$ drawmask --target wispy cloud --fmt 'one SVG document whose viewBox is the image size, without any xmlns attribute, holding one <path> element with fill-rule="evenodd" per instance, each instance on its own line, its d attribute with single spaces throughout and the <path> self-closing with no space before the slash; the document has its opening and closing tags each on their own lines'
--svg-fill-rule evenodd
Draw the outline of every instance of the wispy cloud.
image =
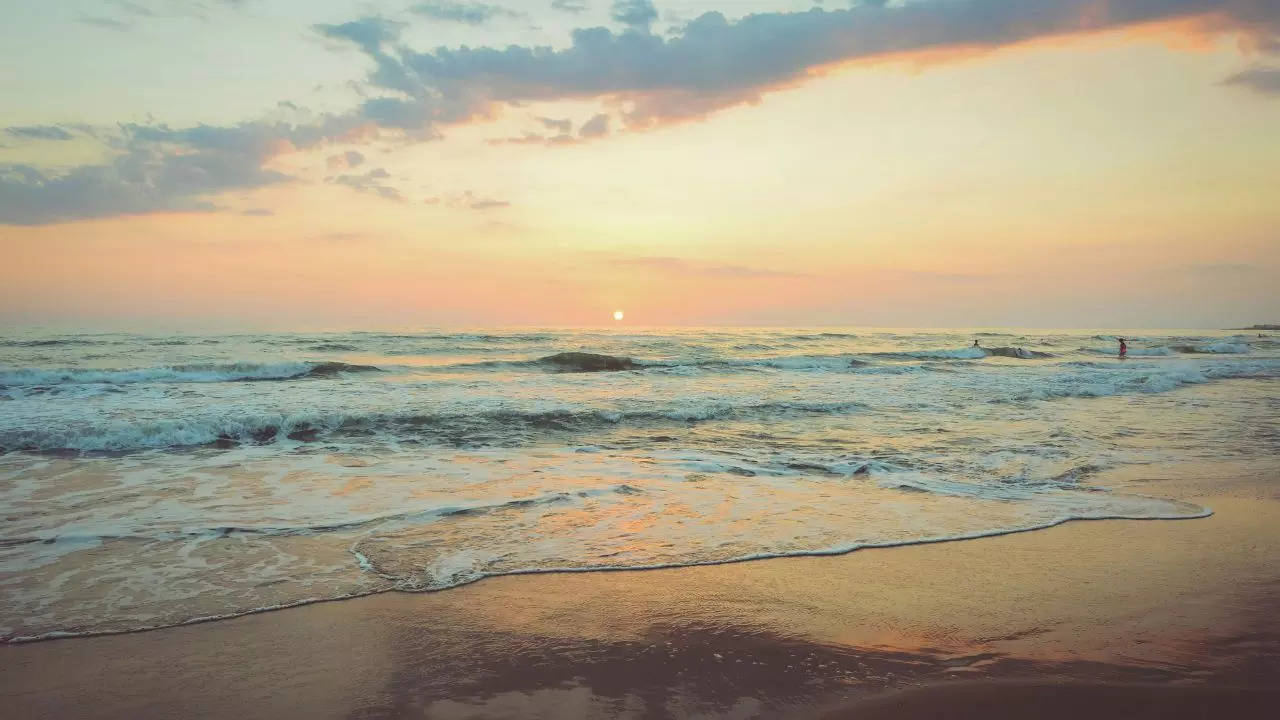
<svg viewBox="0 0 1280 720">
<path fill-rule="evenodd" d="M 430 0 L 411 6 L 410 12 L 430 19 L 449 22 L 454 22 L 472 25 L 480 25 L 496 18 L 514 18 L 523 17 L 522 14 L 501 6 L 478 2 L 460 2 L 449 0 Z"/>
<path fill-rule="evenodd" d="M 326 159 L 326 165 L 330 170 L 352 169 L 361 165 L 366 159 L 364 155 L 358 151 L 352 150 L 351 150 L 331 156 Z"/>
<path fill-rule="evenodd" d="M 191 18 L 207 20 L 214 5 L 229 8 L 241 8 L 247 6 L 251 0 L 102 0 L 100 10 L 102 14 L 92 15 L 82 15 L 76 20 L 83 24 L 116 31 L 131 31 L 142 21 L 167 18 Z"/>
<path fill-rule="evenodd" d="M 404 200 L 400 191 L 386 182 L 391 178 L 390 173 L 383 168 L 376 168 L 361 174 L 345 174 L 334 177 L 326 178 L 328 182 L 352 188 L 358 191 L 375 194 L 385 199 L 400 202 Z"/>
<path fill-rule="evenodd" d="M 610 16 L 616 21 L 630 28 L 647 32 L 649 27 L 657 17 L 656 9 L 650 0 L 614 0 L 611 7 Z"/>
<path fill-rule="evenodd" d="M 77 22 L 94 27 L 120 32 L 126 32 L 133 29 L 133 24 L 129 22 L 115 18 L 103 16 L 96 16 L 82 15 L 77 18 Z"/>
<path fill-rule="evenodd" d="M 553 9 L 569 13 L 576 14 L 584 12 L 587 8 L 587 4 L 586 0 L 552 0 L 549 6 Z"/>
<path fill-rule="evenodd" d="M 10 135 L 19 138 L 37 140 L 48 140 L 63 141 L 73 139 L 74 135 L 61 127 L 53 125 L 41 125 L 39 126 L 13 126 L 5 128 L 5 132 Z"/>
<path fill-rule="evenodd" d="M 510 207 L 511 202 L 504 200 L 480 196 L 469 190 L 461 193 L 449 196 L 436 196 L 425 198 L 424 203 L 431 205 L 441 205 L 449 207 L 482 211 Z"/>
<path fill-rule="evenodd" d="M 1216 263 L 1195 263 L 1179 267 L 1180 272 L 1198 275 L 1229 276 L 1249 275 L 1261 272 L 1261 268 L 1255 264 L 1228 262 L 1220 262 Z"/>
<path fill-rule="evenodd" d="M 1222 82 L 1227 85 L 1240 86 L 1261 94 L 1274 95 L 1280 95 L 1280 67 L 1256 66 L 1232 75 Z"/>
<path fill-rule="evenodd" d="M 706 263 L 677 257 L 657 256 L 642 256 L 612 259 L 611 263 L 618 266 L 665 273 L 740 278 L 791 278 L 808 277 L 800 273 L 729 264 Z"/>
<path fill-rule="evenodd" d="M 572 121 L 567 118 L 558 119 L 538 116 L 536 119 L 546 128 L 558 131 L 559 134 L 566 134 L 570 132 L 572 128 Z"/>
<path fill-rule="evenodd" d="M 579 129 L 578 133 L 581 138 L 593 138 L 605 136 L 609 133 L 609 116 L 602 113 L 594 116 L 584 123 Z"/>
</svg>

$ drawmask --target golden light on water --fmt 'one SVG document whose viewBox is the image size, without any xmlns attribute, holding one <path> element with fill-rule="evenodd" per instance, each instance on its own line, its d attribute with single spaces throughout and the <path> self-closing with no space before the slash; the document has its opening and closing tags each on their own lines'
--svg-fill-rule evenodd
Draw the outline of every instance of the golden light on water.
<svg viewBox="0 0 1280 720">
<path fill-rule="evenodd" d="M 614 321 L 621 321 L 624 317 L 624 313 L 620 310 L 616 310 L 613 314 Z"/>
</svg>

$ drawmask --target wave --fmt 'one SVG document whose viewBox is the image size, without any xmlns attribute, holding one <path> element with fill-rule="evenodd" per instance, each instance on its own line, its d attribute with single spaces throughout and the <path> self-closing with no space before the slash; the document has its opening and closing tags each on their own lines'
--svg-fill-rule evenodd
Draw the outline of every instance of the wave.
<svg viewBox="0 0 1280 720">
<path fill-rule="evenodd" d="M 1181 343 L 1142 348 L 1130 346 L 1127 350 L 1127 356 L 1152 357 L 1170 356 L 1176 354 L 1246 354 L 1251 352 L 1251 347 L 1248 343 L 1228 342 L 1213 342 L 1211 343 Z M 1103 348 L 1083 347 L 1078 350 L 1087 353 L 1113 356 L 1118 354 L 1118 347 Z"/>
<path fill-rule="evenodd" d="M 933 359 L 981 359 L 994 356 L 1024 359 L 1039 359 L 1055 357 L 1052 353 L 1030 350 L 1020 347 L 991 347 L 969 346 L 964 348 L 929 350 L 898 351 L 867 353 L 860 354 L 864 356 L 895 360 L 906 359 L 928 360 Z"/>
<path fill-rule="evenodd" d="M 602 488 L 557 491 L 535 496 L 487 502 L 479 501 L 423 508 L 402 512 L 355 518 L 338 522 L 297 525 L 225 525 L 184 529 L 145 531 L 126 531 L 100 534 L 86 533 L 70 533 L 0 538 L 0 548 L 39 543 L 47 544 L 68 543 L 80 545 L 105 541 L 178 541 L 192 539 L 247 536 L 282 537 L 309 535 L 328 532 L 357 530 L 399 523 L 419 524 L 442 518 L 480 515 L 498 511 L 564 503 L 577 498 L 592 498 L 610 494 L 627 495 L 644 494 L 642 490 L 626 483 Z"/>
<path fill-rule="evenodd" d="M 537 359 L 536 363 L 554 368 L 559 371 L 572 372 L 590 372 L 631 370 L 639 367 L 630 358 L 583 352 L 563 352 Z"/>
<path fill-rule="evenodd" d="M 110 341 L 75 338 L 67 339 L 48 339 L 24 340 L 0 339 L 0 347 L 47 347 L 70 346 L 91 346 L 117 343 Z"/>
<path fill-rule="evenodd" d="M 32 368 L 0 371 L 0 386 L 41 386 L 73 384 L 198 383 L 246 381 L 284 380 L 304 378 L 332 378 L 342 373 L 378 371 L 378 367 L 335 362 L 287 362 L 283 363 L 216 363 L 190 364 L 130 369 L 71 369 L 45 370 Z"/>
<path fill-rule="evenodd" d="M 687 567 L 715 566 L 769 559 L 836 556 L 864 550 L 955 542 L 1042 530 L 1075 521 L 1111 519 L 1164 521 L 1206 518 L 1213 515 L 1213 509 L 1187 503 L 1130 495 L 1133 501 L 1152 503 L 1144 508 L 1137 505 L 1098 508 L 1094 510 L 1075 509 L 1039 522 L 968 532 L 876 541 L 857 541 L 812 548 L 769 549 L 716 559 L 609 565 L 605 564 L 519 567 L 505 570 L 488 570 L 472 567 L 460 567 L 438 579 L 424 576 L 421 571 L 408 575 L 384 566 L 367 545 L 376 541 L 377 537 L 368 537 L 356 543 L 349 551 L 358 567 L 386 582 L 382 585 L 324 595 L 171 621 L 92 630 L 53 630 L 37 633 L 0 635 L 0 643 L 21 644 L 64 638 L 128 634 L 212 622 L 325 602 L 343 600 L 389 592 L 431 592 L 451 589 L 492 577 L 525 575 L 609 572 L 639 572 Z M 626 494 L 622 489 L 620 485 L 614 492 Z M 937 488 L 920 490 L 930 493 Z"/>
<path fill-rule="evenodd" d="M 565 352 L 534 359 L 491 360 L 434 366 L 422 370 L 428 372 L 448 372 L 495 369 L 565 372 L 593 372 L 639 370 L 667 370 L 726 369 L 831 370 L 836 371 L 867 366 L 878 360 L 961 360 L 1003 357 L 1022 359 L 1042 359 L 1056 357 L 1052 353 L 1016 347 L 966 347 L 956 349 L 830 354 L 782 355 L 771 357 L 738 358 L 724 357 L 680 358 L 668 360 L 644 360 L 627 357 L 585 352 Z"/>
<path fill-rule="evenodd" d="M 379 544 L 389 539 L 373 536 L 358 541 L 351 551 L 362 568 L 393 583 L 392 589 L 404 592 L 430 592 L 450 589 L 491 577 L 535 574 L 638 571 L 731 564 L 766 559 L 843 555 L 859 550 L 962 541 L 1045 529 L 1073 521 L 1112 519 L 1147 520 L 1177 520 L 1205 518 L 1213 514 L 1212 509 L 1185 502 L 1140 496 L 1110 495 L 1106 501 L 1082 506 L 1064 503 L 1058 515 L 1039 521 L 1004 527 L 996 527 L 969 532 L 875 541 L 857 541 L 812 548 L 766 549 L 722 558 L 675 560 L 668 562 L 537 566 L 487 570 L 482 564 L 472 564 L 465 555 L 462 563 L 440 563 L 427 569 L 413 562 L 407 566 L 395 555 L 396 546 L 379 552 Z M 902 490 L 973 497 L 976 487 L 967 483 L 917 479 L 900 479 L 901 485 L 892 485 L 888 479 L 880 484 Z M 1003 493 L 1011 499 L 1024 500 L 1032 496 L 1045 496 L 1045 492 L 1032 490 L 1021 494 Z"/>
<path fill-rule="evenodd" d="M 858 402 L 771 402 L 740 404 L 712 401 L 651 410 L 569 409 L 530 410 L 502 409 L 478 412 L 334 414 L 272 414 L 134 422 L 115 422 L 98 425 L 27 427 L 0 430 L 0 451 L 56 452 L 125 452 L 167 448 L 214 447 L 229 448 L 244 444 L 269 444 L 283 441 L 312 442 L 321 438 L 385 436 L 391 438 L 421 440 L 453 446 L 509 446 L 522 444 L 547 433 L 572 433 L 593 432 L 623 424 L 686 424 L 728 419 L 747 419 L 793 415 L 847 414 L 866 409 Z"/>
<path fill-rule="evenodd" d="M 1191 354 L 1242 354 L 1250 352 L 1250 345 L 1242 343 L 1217 342 L 1205 344 L 1182 344 L 1170 346 L 1174 352 Z"/>
<path fill-rule="evenodd" d="M 1052 353 L 1030 350 L 1020 347 L 997 347 L 995 348 L 979 348 L 986 351 L 989 356 L 997 356 L 1024 359 L 1041 359 L 1055 357 Z"/>
</svg>

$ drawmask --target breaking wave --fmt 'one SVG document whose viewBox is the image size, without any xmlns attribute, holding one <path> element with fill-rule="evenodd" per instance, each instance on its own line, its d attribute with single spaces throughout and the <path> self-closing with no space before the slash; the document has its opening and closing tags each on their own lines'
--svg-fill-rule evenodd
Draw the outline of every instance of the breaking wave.
<svg viewBox="0 0 1280 720">
<path fill-rule="evenodd" d="M 542 434 L 557 432 L 588 432 L 621 424 L 686 424 L 725 419 L 740 419 L 812 414 L 846 414 L 866 409 L 862 404 L 848 401 L 735 403 L 711 401 L 652 410 L 570 409 L 527 410 L 501 409 L 475 412 L 335 414 L 274 414 L 107 423 L 98 425 L 29 427 L 0 430 L 0 451 L 124 451 L 201 446 L 230 447 L 244 443 L 266 444 L 286 440 L 309 443 L 323 436 L 377 437 L 461 446 L 511 446 L 525 443 Z"/>
<path fill-rule="evenodd" d="M 0 371 L 0 386 L 41 386 L 71 384 L 199 383 L 247 381 L 284 380 L 310 377 L 317 378 L 337 376 L 341 373 L 379 371 L 378 367 L 334 362 L 287 362 L 283 363 L 225 363 L 191 364 L 131 369 L 23 369 Z"/>
</svg>

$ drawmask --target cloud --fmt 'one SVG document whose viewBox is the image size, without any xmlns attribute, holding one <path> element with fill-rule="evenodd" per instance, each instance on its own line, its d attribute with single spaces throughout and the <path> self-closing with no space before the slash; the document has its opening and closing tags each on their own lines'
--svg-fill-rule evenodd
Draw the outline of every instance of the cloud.
<svg viewBox="0 0 1280 720">
<path fill-rule="evenodd" d="M 321 243 L 348 243 L 361 242 L 369 239 L 369 236 L 361 233 L 345 232 L 332 232 L 308 237 L 306 241 Z"/>
<path fill-rule="evenodd" d="M 572 128 L 572 121 L 566 118 L 562 119 L 551 118 L 539 116 L 536 119 L 543 124 L 545 128 L 556 130 L 561 134 L 565 134 L 570 132 Z"/>
<path fill-rule="evenodd" d="M 124 21 L 108 17 L 100 16 L 89 16 L 83 15 L 76 19 L 79 23 L 104 29 L 123 32 L 131 30 L 133 26 L 132 24 Z"/>
<path fill-rule="evenodd" d="M 705 263 L 674 257 L 654 256 L 620 258 L 612 261 L 613 265 L 677 274 L 739 278 L 791 278 L 808 277 L 807 275 L 793 272 L 764 269 L 738 265 Z"/>
<path fill-rule="evenodd" d="M 410 12 L 430 19 L 474 25 L 479 25 L 500 17 L 522 17 L 522 15 L 504 7 L 480 2 L 458 2 L 450 0 L 430 0 L 410 7 Z"/>
<path fill-rule="evenodd" d="M 266 208 L 252 208 L 242 211 L 241 215 L 259 217 L 271 216 L 275 215 L 275 212 Z"/>
<path fill-rule="evenodd" d="M 366 158 L 362 153 L 354 150 L 348 150 L 348 151 L 331 156 L 326 159 L 326 164 L 328 168 L 333 170 L 348 169 L 352 169 L 362 165 Z"/>
<path fill-rule="evenodd" d="M 1257 265 L 1245 263 L 1196 263 L 1183 266 L 1179 269 L 1183 272 L 1198 275 L 1233 276 L 1261 273 L 1261 268 Z"/>
<path fill-rule="evenodd" d="M 1280 8 L 1245 0 L 1139 0 L 1123 3 L 1100 3 L 1095 0 L 954 0 L 898 5 L 864 3 L 848 9 L 761 13 L 730 21 L 717 11 L 703 14 L 667 38 L 645 32 L 648 2 L 615 3 L 614 14 L 630 28 L 618 34 L 601 27 L 574 30 L 569 47 L 443 48 L 421 52 L 388 40 L 366 51 L 378 64 L 367 83 L 390 94 L 368 99 L 358 112 L 382 126 L 416 132 L 492 116 L 499 105 L 578 98 L 604 98 L 627 108 L 621 117 L 631 128 L 700 117 L 734 105 L 758 102 L 763 93 L 804 82 L 824 67 L 853 60 L 906 53 L 963 48 L 992 49 L 1041 37 L 1102 31 L 1146 22 L 1212 16 L 1214 30 L 1243 30 L 1258 38 L 1274 38 L 1280 28 Z"/>
<path fill-rule="evenodd" d="M 636 31 L 648 32 L 649 26 L 657 17 L 656 9 L 650 0 L 614 0 L 611 7 L 610 16 L 616 21 Z"/>
<path fill-rule="evenodd" d="M 265 166 L 276 155 L 335 142 L 350 142 L 359 134 L 383 130 L 419 140 L 438 138 L 442 127 L 493 117 L 505 106 L 544 101 L 598 99 L 620 109 L 610 117 L 633 131 L 666 122 L 696 119 L 735 105 L 758 102 L 766 92 L 801 84 L 831 64 L 906 53 L 952 49 L 990 49 L 1043 37 L 1093 32 L 1157 21 L 1202 18 L 1207 30 L 1241 32 L 1255 49 L 1280 48 L 1280 6 L 1268 0 L 957 0 L 898 3 L 863 2 L 849 9 L 759 13 L 731 21 L 716 12 L 705 13 L 667 37 L 648 33 L 653 4 L 639 0 L 613 3 L 611 14 L 628 28 L 620 33 L 601 27 L 574 30 L 567 47 L 463 47 L 417 51 L 402 42 L 403 23 L 374 16 L 315 28 L 323 37 L 355 46 L 374 63 L 362 87 L 367 97 L 346 113 L 324 115 L 295 125 L 262 121 L 223 126 L 200 125 L 184 128 L 134 124 L 92 133 L 117 154 L 108 162 L 60 171 L 21 165 L 0 166 L 0 223 L 28 224 L 159 211 L 212 209 L 211 196 L 230 189 L 244 190 L 292 179 Z M 1259 67 L 1229 78 L 1229 83 L 1271 93 L 1275 70 Z M 343 184 L 387 197 L 398 196 L 396 189 L 360 175 L 346 175 Z M 527 140 L 549 144 L 569 142 L 558 132 Z M 137 18 L 157 5 L 133 3 L 140 7 L 120 12 Z"/>
<path fill-rule="evenodd" d="M 407 23 L 394 21 L 379 17 L 366 17 L 339 24 L 318 24 L 312 27 L 322 35 L 332 39 L 349 40 L 365 51 L 371 53 L 378 50 L 384 45 L 396 41 Z"/>
<path fill-rule="evenodd" d="M 164 125 L 121 124 L 114 129 L 75 127 L 105 144 L 116 155 L 103 164 L 78 166 L 64 171 L 42 169 L 27 165 L 0 165 L 0 224 L 39 224 L 165 211 L 210 211 L 216 209 L 208 197 L 230 190 L 248 190 L 295 179 L 266 166 L 275 156 L 346 138 L 364 121 L 356 117 L 323 115 L 308 123 L 248 122 L 226 126 L 199 125 L 177 129 Z"/>
<path fill-rule="evenodd" d="M 375 194 L 385 199 L 400 202 L 404 200 L 399 190 L 384 183 L 391 177 L 389 172 L 382 168 L 376 168 L 359 175 L 345 174 L 334 177 L 326 178 L 328 182 L 349 187 L 361 192 L 365 192 Z"/>
<path fill-rule="evenodd" d="M 521 136 L 516 137 L 496 138 L 486 140 L 487 144 L 494 145 L 512 144 L 519 145 L 546 145 L 551 146 L 573 144 L 581 142 L 579 138 L 567 133 L 563 133 L 552 135 L 545 135 L 527 132 Z"/>
<path fill-rule="evenodd" d="M 209 19 L 210 4 L 201 0 L 105 0 L 101 9 L 108 12 L 114 11 L 114 15 L 79 16 L 78 22 L 97 27 L 118 31 L 131 31 L 139 21 L 161 18 L 193 18 L 201 20 Z M 213 0 L 213 5 L 231 8 L 242 8 L 248 4 L 248 0 Z"/>
<path fill-rule="evenodd" d="M 45 126 L 13 126 L 5 128 L 5 132 L 12 136 L 25 139 L 65 141 L 73 139 L 74 135 L 59 126 L 49 125 Z"/>
<path fill-rule="evenodd" d="M 1222 84 L 1240 86 L 1261 94 L 1274 95 L 1280 95 L 1280 67 L 1255 66 L 1230 76 L 1224 80 Z"/>
<path fill-rule="evenodd" d="M 550 8 L 573 14 L 578 14 L 584 12 L 587 8 L 586 0 L 551 0 Z"/>
<path fill-rule="evenodd" d="M 591 138 L 600 137 L 608 134 L 609 130 L 609 119 L 608 115 L 602 113 L 594 116 L 584 123 L 579 129 L 578 133 L 581 138 Z"/>
<path fill-rule="evenodd" d="M 112 141 L 122 152 L 105 164 L 80 166 L 58 174 L 26 165 L 0 165 L 0 223 L 25 225 L 164 211 L 210 211 L 216 207 L 203 197 L 232 189 L 251 189 L 292 179 L 288 176 L 262 166 L 281 146 L 280 128 L 250 124 L 223 128 L 201 126 L 174 131 L 165 126 L 123 125 Z"/>
<path fill-rule="evenodd" d="M 448 197 L 437 196 L 425 198 L 423 202 L 430 205 L 441 205 L 453 208 L 477 210 L 481 211 L 508 207 L 512 204 L 508 201 L 490 198 L 479 197 L 473 192 L 468 190 L 462 193 Z"/>
</svg>

